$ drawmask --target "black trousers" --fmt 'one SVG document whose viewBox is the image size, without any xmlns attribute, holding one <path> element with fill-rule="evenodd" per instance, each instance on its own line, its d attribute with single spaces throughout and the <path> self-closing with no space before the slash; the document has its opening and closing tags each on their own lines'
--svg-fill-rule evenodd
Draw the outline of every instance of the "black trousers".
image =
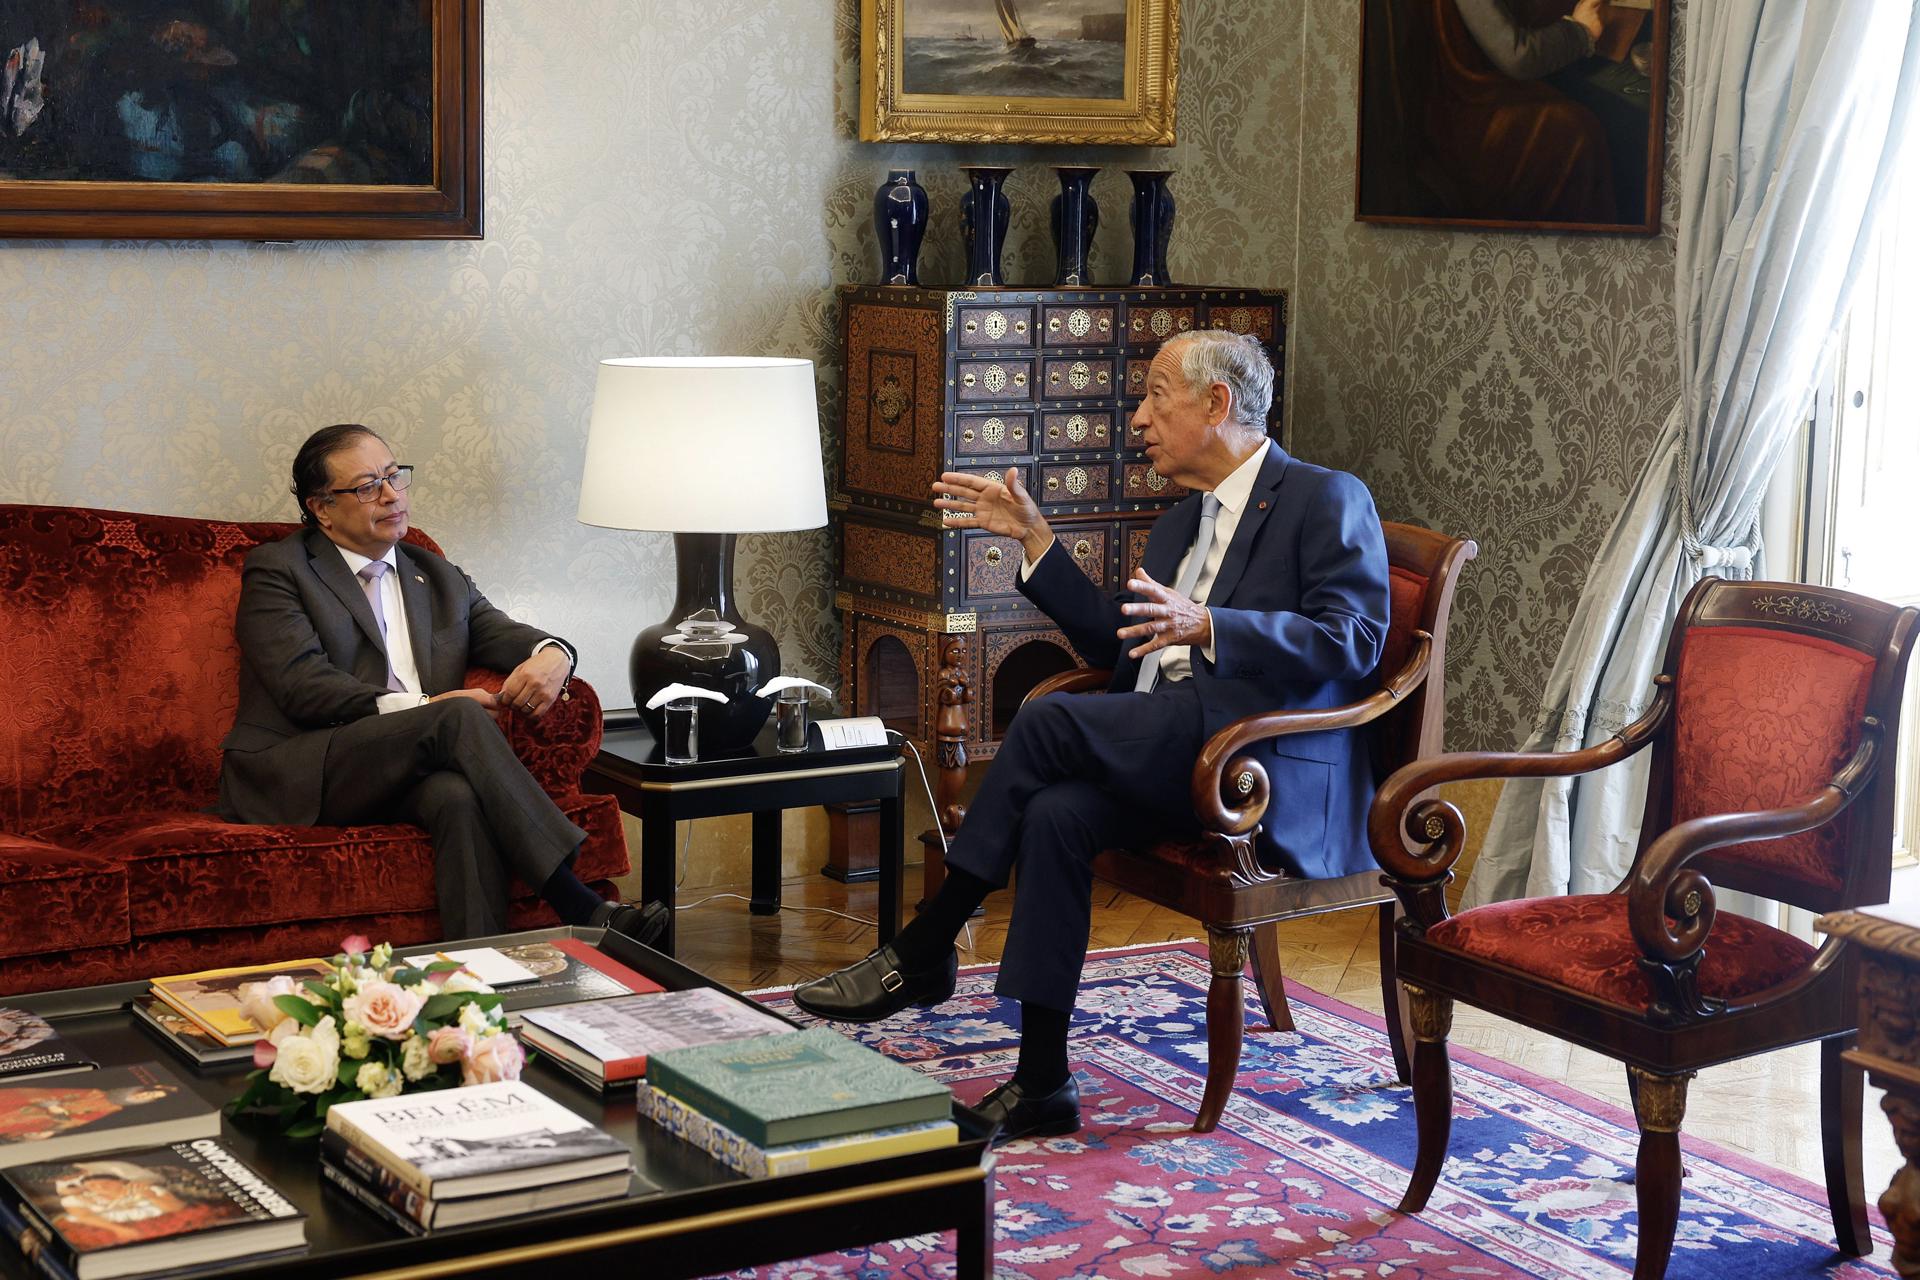
<svg viewBox="0 0 1920 1280">
<path fill-rule="evenodd" d="M 472 699 L 456 698 L 383 715 L 368 716 L 336 729 L 327 750 L 319 822 L 327 825 L 411 821 L 428 830 L 434 847 L 436 898 L 447 937 L 477 936 L 504 931 L 513 877 L 536 890 L 575 853 L 587 834 L 569 820 L 527 771 L 485 709 Z"/>
<path fill-rule="evenodd" d="M 1088 943 L 1091 913 L 1092 858 L 1103 849 L 1193 825 L 1189 777 L 1205 737 L 1198 697 L 1190 679 L 1161 683 L 1151 694 L 1051 695 L 1027 704 L 1014 718 L 947 855 L 947 862 L 998 886 L 1016 880 L 1016 899 L 996 990 L 1003 996 L 1063 1011 L 1073 1008 Z"/>
</svg>

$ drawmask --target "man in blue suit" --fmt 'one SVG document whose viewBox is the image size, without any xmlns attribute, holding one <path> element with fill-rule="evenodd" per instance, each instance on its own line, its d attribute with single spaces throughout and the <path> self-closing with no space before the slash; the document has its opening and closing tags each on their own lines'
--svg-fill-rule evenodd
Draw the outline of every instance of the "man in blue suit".
<svg viewBox="0 0 1920 1280">
<path fill-rule="evenodd" d="M 949 472 L 933 487 L 950 525 L 1019 539 L 1025 551 L 1019 589 L 1055 620 L 1089 663 L 1114 669 L 1106 696 L 1055 695 L 1034 701 L 1017 714 L 947 856 L 947 879 L 919 917 L 867 959 L 798 989 L 796 1002 L 822 1017 L 870 1021 L 950 997 L 958 968 L 953 942 L 976 905 L 1018 868 L 1018 893 L 996 990 L 1022 1003 L 1022 1039 L 1017 1073 L 980 1104 L 1001 1123 L 1001 1138 L 1073 1132 L 1079 1125 L 1078 1090 L 1067 1063 L 1067 1034 L 1090 929 L 1092 857 L 1104 847 L 1194 827 L 1188 780 L 1207 737 L 1240 717 L 1277 708 L 1321 708 L 1357 700 L 1380 658 L 1390 615 L 1385 543 L 1371 497 L 1356 477 L 1294 460 L 1265 436 L 1274 372 L 1256 340 L 1204 330 L 1170 339 L 1152 362 L 1145 399 L 1134 417 L 1156 471 L 1196 492 L 1155 522 L 1140 567 L 1117 600 L 1101 593 L 1071 561 L 1012 467 L 1005 483 Z M 1267 864 L 1300 877 L 1342 876 L 1373 866 L 1363 831 L 1373 788 L 1365 743 L 1347 730 L 1268 741 L 1252 748 L 1269 773 L 1272 802 L 1257 848 Z"/>
</svg>

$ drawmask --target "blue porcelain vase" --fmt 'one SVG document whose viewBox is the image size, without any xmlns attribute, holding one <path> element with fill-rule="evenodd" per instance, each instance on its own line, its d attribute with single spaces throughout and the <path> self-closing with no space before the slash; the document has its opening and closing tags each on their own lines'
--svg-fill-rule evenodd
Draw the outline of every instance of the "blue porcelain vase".
<svg viewBox="0 0 1920 1280">
<path fill-rule="evenodd" d="M 1005 238 L 1010 221 L 1010 203 L 1001 186 L 1012 169 L 999 167 L 961 166 L 968 178 L 969 188 L 961 207 L 962 233 L 967 255 L 967 285 L 1004 285 L 1001 261 Z"/>
<path fill-rule="evenodd" d="M 1099 209 L 1090 192 L 1090 185 L 1099 168 L 1055 166 L 1061 185 L 1061 193 L 1052 199 L 1050 221 L 1056 252 L 1057 266 L 1055 284 L 1061 286 L 1085 286 L 1092 283 L 1088 267 L 1090 248 L 1098 226 Z"/>
<path fill-rule="evenodd" d="M 927 192 L 916 182 L 914 170 L 891 169 L 884 184 L 876 192 L 874 200 L 874 220 L 882 261 L 882 283 L 889 285 L 916 286 L 920 283 L 917 272 L 919 255 L 928 219 L 929 206 Z"/>
<path fill-rule="evenodd" d="M 1167 286 L 1173 283 L 1167 269 L 1168 250 L 1175 213 L 1175 203 L 1167 184 L 1173 171 L 1149 171 L 1131 170 L 1129 176 L 1133 185 L 1131 216 L 1135 247 L 1130 284 Z"/>
</svg>

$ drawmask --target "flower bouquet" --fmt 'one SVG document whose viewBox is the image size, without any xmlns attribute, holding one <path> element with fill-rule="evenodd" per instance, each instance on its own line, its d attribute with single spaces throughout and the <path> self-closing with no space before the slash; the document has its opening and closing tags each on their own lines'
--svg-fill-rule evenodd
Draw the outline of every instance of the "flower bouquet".
<svg viewBox="0 0 1920 1280">
<path fill-rule="evenodd" d="M 241 1013 L 265 1034 L 254 1046 L 255 1069 L 229 1111 L 275 1116 L 285 1136 L 304 1139 L 321 1133 L 329 1107 L 341 1102 L 520 1078 L 525 1053 L 506 1025 L 500 996 L 454 961 L 437 961 L 421 969 L 394 963 L 390 944 L 369 948 L 367 939 L 358 935 L 344 939 L 329 979 L 309 979 L 299 986 L 286 975 L 240 987 Z"/>
</svg>

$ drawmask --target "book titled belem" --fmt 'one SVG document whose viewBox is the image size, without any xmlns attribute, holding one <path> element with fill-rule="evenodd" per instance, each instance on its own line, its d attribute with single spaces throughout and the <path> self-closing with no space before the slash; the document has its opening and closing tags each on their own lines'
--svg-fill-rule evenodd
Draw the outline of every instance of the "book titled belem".
<svg viewBox="0 0 1920 1280">
<path fill-rule="evenodd" d="M 466 1225 L 619 1197 L 627 1193 L 634 1178 L 625 1168 L 601 1176 L 532 1185 L 517 1191 L 447 1200 L 434 1200 L 423 1196 L 365 1154 L 352 1148 L 336 1130 L 322 1136 L 320 1163 L 323 1178 L 389 1222 L 416 1236 L 438 1228 Z"/>
<path fill-rule="evenodd" d="M 631 1153 L 626 1145 L 522 1081 L 505 1081 L 382 1099 L 367 1099 L 335 1105 L 329 1109 L 325 1125 L 415 1191 L 435 1201 L 492 1194 L 538 1184 L 595 1176 L 631 1168 Z"/>
<path fill-rule="evenodd" d="M 646 1072 L 649 1056 L 666 1050 L 792 1031 L 792 1024 L 753 1005 L 712 988 L 691 989 L 565 1005 L 526 1011 L 523 1037 L 528 1044 L 582 1069 L 586 1074 L 609 1084 L 635 1080 Z"/>
<path fill-rule="evenodd" d="M 770 1147 L 882 1128 L 951 1118 L 951 1095 L 948 1087 L 824 1027 L 782 1034 L 665 1051 L 651 1058 L 647 1078 L 659 1090 L 702 1112 L 757 1146 Z"/>
<path fill-rule="evenodd" d="M 98 1064 L 78 1051 L 58 1033 L 46 1019 L 22 1009 L 0 1007 L 0 1079 L 66 1074 L 95 1069 Z"/>
<path fill-rule="evenodd" d="M 728 1166 L 751 1177 L 776 1176 L 835 1168 L 855 1163 L 953 1146 L 959 1141 L 958 1126 L 951 1120 L 924 1122 L 767 1148 L 756 1146 L 708 1116 L 643 1082 L 636 1091 L 637 1110 L 669 1133 L 702 1150 Z"/>
<path fill-rule="evenodd" d="M 75 1158 L 119 1147 L 137 1147 L 219 1136 L 220 1114 L 179 1077 L 158 1062 L 146 1062 L 130 1066 L 103 1068 L 80 1076 L 0 1082 L 0 1168 L 38 1161 Z"/>
<path fill-rule="evenodd" d="M 304 1245 L 304 1214 L 270 1183 L 216 1139 L 206 1139 L 147 1148 L 115 1151 L 97 1158 L 30 1163 L 4 1173 L 8 1202 L 17 1208 L 53 1262 L 81 1280 L 103 1280 L 295 1249 Z"/>
</svg>

